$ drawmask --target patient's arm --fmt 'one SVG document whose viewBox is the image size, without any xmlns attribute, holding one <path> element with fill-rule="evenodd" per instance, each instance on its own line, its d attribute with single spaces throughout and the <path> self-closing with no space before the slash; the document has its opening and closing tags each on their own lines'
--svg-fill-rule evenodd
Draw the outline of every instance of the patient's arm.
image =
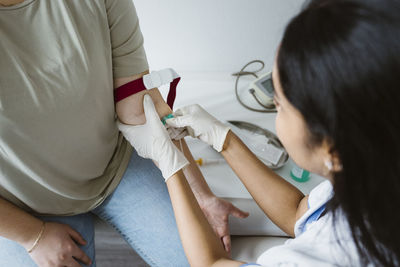
<svg viewBox="0 0 400 267">
<path fill-rule="evenodd" d="M 207 184 L 188 147 L 183 138 L 182 141 L 182 146 L 184 154 L 190 163 L 183 171 L 191 188 L 200 206 L 206 215 L 209 222 L 218 236 L 224 244 L 227 251 L 230 251 L 230 240 L 228 224 L 229 215 L 243 218 L 249 215 L 238 209 L 230 203 L 224 200 L 217 198 L 212 192 Z M 163 99 L 158 89 L 153 89 L 139 92 L 120 101 L 116 105 L 116 112 L 121 122 L 128 124 L 136 125 L 145 123 L 145 119 L 143 107 L 143 100 L 144 94 L 150 94 L 160 117 L 161 118 L 173 112 Z M 122 78 L 118 78 L 114 80 L 114 89 L 129 82 L 137 79 L 148 73 L 148 71 L 128 77 Z M 180 149 L 181 145 L 178 141 L 174 141 L 175 145 Z"/>
<path fill-rule="evenodd" d="M 130 96 L 116 103 L 116 112 L 120 121 L 126 124 L 137 125 L 145 123 L 145 119 L 143 107 L 143 98 L 145 94 L 150 94 L 154 103 L 160 118 L 172 113 L 170 107 L 166 104 L 157 88 L 154 88 L 150 90 L 145 90 Z M 198 201 L 201 203 L 204 199 L 213 195 L 193 158 L 193 157 L 184 140 L 182 140 L 183 151 L 190 164 L 189 166 L 185 168 L 185 174 L 187 175 L 188 181 Z M 118 87 L 143 76 L 150 72 L 146 71 L 145 72 L 125 78 L 116 78 L 114 82 L 114 88 L 118 88 Z M 178 141 L 174 141 L 175 145 L 180 149 L 181 146 Z"/>
<path fill-rule="evenodd" d="M 152 98 L 152 99 L 161 118 L 171 113 L 171 109 L 169 107 L 164 101 L 160 93 L 157 88 L 154 88 L 149 90 L 145 90 L 135 94 L 123 99 L 116 104 L 116 112 L 120 121 L 126 124 L 137 125 L 145 123 L 145 119 L 143 107 L 143 96 L 148 93 Z M 129 82 L 140 78 L 150 72 L 146 71 L 145 72 L 127 77 L 114 79 L 114 88 L 117 88 Z"/>
</svg>

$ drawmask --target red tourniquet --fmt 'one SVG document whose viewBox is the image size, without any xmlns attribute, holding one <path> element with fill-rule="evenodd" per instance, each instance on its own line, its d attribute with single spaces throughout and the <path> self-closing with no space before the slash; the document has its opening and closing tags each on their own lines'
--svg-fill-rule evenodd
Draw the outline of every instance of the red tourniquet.
<svg viewBox="0 0 400 267">
<path fill-rule="evenodd" d="M 139 79 L 129 82 L 121 86 L 114 90 L 114 99 L 115 103 L 116 103 L 129 96 L 133 94 L 135 94 L 141 91 L 146 90 L 146 88 L 143 81 L 143 78 L 139 78 Z M 180 80 L 180 76 L 176 78 L 170 83 L 170 87 L 169 92 L 167 98 L 167 104 L 171 107 L 169 108 L 173 109 L 173 105 L 176 97 L 176 88 Z"/>
</svg>

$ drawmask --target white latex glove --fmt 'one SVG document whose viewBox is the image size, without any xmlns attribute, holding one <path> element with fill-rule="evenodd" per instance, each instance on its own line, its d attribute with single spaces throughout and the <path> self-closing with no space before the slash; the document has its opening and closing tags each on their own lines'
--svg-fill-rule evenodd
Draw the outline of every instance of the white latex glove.
<svg viewBox="0 0 400 267">
<path fill-rule="evenodd" d="M 174 118 L 167 119 L 166 122 L 167 125 L 177 128 L 185 127 L 189 135 L 193 137 L 198 138 L 207 144 L 212 145 L 214 149 L 221 153 L 226 136 L 230 128 L 215 118 L 206 111 L 199 105 L 195 104 L 179 109 L 173 114 Z"/>
<path fill-rule="evenodd" d="M 184 167 L 189 163 L 183 154 L 172 142 L 166 129 L 160 120 L 157 112 L 150 96 L 146 93 L 143 103 L 146 120 L 145 124 L 136 126 L 124 124 L 118 121 L 118 127 L 125 137 L 136 150 L 141 157 L 153 159 L 161 171 L 165 181 L 175 173 Z"/>
</svg>

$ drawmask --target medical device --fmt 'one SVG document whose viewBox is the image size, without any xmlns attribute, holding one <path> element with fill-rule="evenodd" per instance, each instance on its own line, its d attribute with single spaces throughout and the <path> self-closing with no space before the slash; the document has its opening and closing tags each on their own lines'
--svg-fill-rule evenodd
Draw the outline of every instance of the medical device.
<svg viewBox="0 0 400 267">
<path fill-rule="evenodd" d="M 264 74 L 260 77 L 256 74 L 263 69 L 265 65 L 263 61 L 259 60 L 253 60 L 245 65 L 240 71 L 232 74 L 232 75 L 237 77 L 235 84 L 235 94 L 238 101 L 242 106 L 252 111 L 267 113 L 276 112 L 276 109 L 273 100 L 274 91 L 271 72 Z M 240 76 L 251 75 L 257 79 L 250 84 L 249 93 L 252 95 L 259 105 L 265 109 L 257 109 L 249 106 L 244 103 L 240 98 L 238 92 L 238 84 Z M 246 68 L 255 63 L 261 64 L 261 66 L 258 70 L 252 71 L 245 71 Z"/>
<path fill-rule="evenodd" d="M 256 96 L 264 106 L 273 106 L 274 88 L 273 89 L 272 78 L 272 74 L 273 73 L 269 72 L 256 79 L 256 80 L 251 83 L 251 88 L 253 88 Z"/>
<path fill-rule="evenodd" d="M 287 152 L 275 134 L 268 130 L 260 127 L 254 124 L 242 121 L 228 121 L 229 125 L 234 133 L 239 136 L 239 137 L 259 159 L 263 161 L 266 165 L 272 169 L 276 169 L 280 168 L 286 164 L 289 158 L 289 156 Z"/>
</svg>

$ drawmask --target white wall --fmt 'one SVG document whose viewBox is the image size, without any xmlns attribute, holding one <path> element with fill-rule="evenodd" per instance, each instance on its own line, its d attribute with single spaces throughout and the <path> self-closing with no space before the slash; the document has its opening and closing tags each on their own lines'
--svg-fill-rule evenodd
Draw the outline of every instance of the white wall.
<svg viewBox="0 0 400 267">
<path fill-rule="evenodd" d="M 236 71 L 251 59 L 261 59 L 265 61 L 267 68 L 271 67 L 276 49 L 286 24 L 300 9 L 304 1 L 300 0 L 205 0 L 198 1 L 189 0 L 133 0 L 136 7 L 145 41 L 145 47 L 151 69 L 158 69 L 168 67 L 173 67 L 179 71 Z"/>
</svg>

